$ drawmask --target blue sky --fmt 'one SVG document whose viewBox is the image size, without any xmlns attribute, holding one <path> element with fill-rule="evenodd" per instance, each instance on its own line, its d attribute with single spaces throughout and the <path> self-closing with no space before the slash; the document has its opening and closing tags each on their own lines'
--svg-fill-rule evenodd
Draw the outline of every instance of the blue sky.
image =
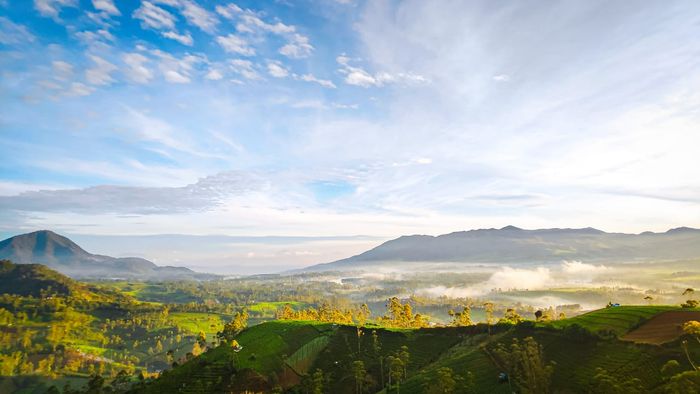
<svg viewBox="0 0 700 394">
<path fill-rule="evenodd" d="M 0 233 L 7 236 L 44 227 L 83 238 L 92 251 L 116 253 L 113 237 L 176 234 L 238 237 L 228 247 L 183 249 L 179 259 L 164 244 L 128 251 L 165 263 L 215 265 L 224 270 L 270 270 L 332 260 L 370 247 L 384 239 L 415 233 L 436 234 L 478 227 L 597 227 L 605 230 L 634 232 L 700 225 L 700 166 L 696 165 L 700 131 L 700 5 L 694 1 L 605 2 L 504 1 L 355 1 L 55 0 L 0 0 L 0 145 Z M 258 239 L 273 236 L 268 245 Z M 246 236 L 257 241 L 240 243 Z"/>
</svg>

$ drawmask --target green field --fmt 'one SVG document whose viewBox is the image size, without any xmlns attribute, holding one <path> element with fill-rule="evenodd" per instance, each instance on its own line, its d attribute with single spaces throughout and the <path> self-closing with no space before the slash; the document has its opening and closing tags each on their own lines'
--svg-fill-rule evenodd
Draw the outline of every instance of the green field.
<svg viewBox="0 0 700 394">
<path fill-rule="evenodd" d="M 677 310 L 682 310 L 682 308 L 673 306 L 621 306 L 601 309 L 590 312 L 571 318 L 544 323 L 541 323 L 542 326 L 548 326 L 556 328 L 564 328 L 576 324 L 594 333 L 602 331 L 610 331 L 619 337 L 625 334 L 632 329 L 640 325 L 653 316 L 661 312 Z"/>
<path fill-rule="evenodd" d="M 478 393 L 508 393 L 508 385 L 498 381 L 498 374 L 506 370 L 494 350 L 498 344 L 508 344 L 514 339 L 533 337 L 543 348 L 546 361 L 553 364 L 552 388 L 562 392 L 576 392 L 593 390 L 592 382 L 598 368 L 603 368 L 613 377 L 622 381 L 636 377 L 649 392 L 659 390 L 668 380 L 660 371 L 668 360 L 676 360 L 685 371 L 691 368 L 677 343 L 660 346 L 637 345 L 597 334 L 602 329 L 621 335 L 657 313 L 678 308 L 667 306 L 624 306 L 599 310 L 569 319 L 552 322 L 514 326 L 500 325 L 492 327 L 492 335 L 488 336 L 485 325 L 458 328 L 452 327 L 421 329 L 385 329 L 377 327 L 365 327 L 358 338 L 357 327 L 302 321 L 272 321 L 248 328 L 236 338 L 244 349 L 237 353 L 227 346 L 221 346 L 171 371 L 145 388 L 143 392 L 154 393 L 185 386 L 190 387 L 185 392 L 205 392 L 209 390 L 271 390 L 276 383 L 288 388 L 299 384 L 305 373 L 322 370 L 326 379 L 326 391 L 339 394 L 354 393 L 355 382 L 352 372 L 352 362 L 362 360 L 368 374 L 367 384 L 379 391 L 381 379 L 386 379 L 380 367 L 383 361 L 406 345 L 410 356 L 405 379 L 401 384 L 401 393 L 421 393 L 436 381 L 438 368 L 449 367 L 458 378 L 465 378 L 468 372 L 472 373 Z M 700 345 L 691 343 L 690 352 L 693 357 L 700 355 Z M 565 329 L 575 324 L 584 327 L 584 333 Z M 374 349 L 374 331 L 380 350 Z M 199 381 L 196 388 L 192 382 L 194 378 Z"/>
</svg>

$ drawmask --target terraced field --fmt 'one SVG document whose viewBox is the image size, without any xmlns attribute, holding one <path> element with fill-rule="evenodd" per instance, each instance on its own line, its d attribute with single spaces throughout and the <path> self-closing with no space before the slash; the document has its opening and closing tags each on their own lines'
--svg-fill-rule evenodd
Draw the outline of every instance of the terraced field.
<svg viewBox="0 0 700 394">
<path fill-rule="evenodd" d="M 652 317 L 662 312 L 682 310 L 680 307 L 668 306 L 621 306 L 601 309 L 586 313 L 572 318 L 544 323 L 540 323 L 540 326 L 547 326 L 557 328 L 564 328 L 576 324 L 594 333 L 605 331 L 613 333 L 619 337 L 624 335 L 633 328 L 639 326 Z"/>
<path fill-rule="evenodd" d="M 621 339 L 638 343 L 644 343 L 658 345 L 674 340 L 683 334 L 682 325 L 686 322 L 693 320 L 700 321 L 700 311 L 682 311 L 672 311 L 664 312 L 654 316 L 638 328 L 633 330 L 621 338 Z"/>
<path fill-rule="evenodd" d="M 670 360 L 677 361 L 682 371 L 692 369 L 678 343 L 659 346 L 617 340 L 635 326 L 652 328 L 676 324 L 680 318 L 700 318 L 700 310 L 686 311 L 676 307 L 631 306 L 603 309 L 573 318 L 547 323 L 493 326 L 489 336 L 484 325 L 409 330 L 365 327 L 359 336 L 357 327 L 301 321 L 272 321 L 248 328 L 237 339 L 244 349 L 237 353 L 227 346 L 218 347 L 176 369 L 166 372 L 165 376 L 146 388 L 145 392 L 186 392 L 190 393 L 217 392 L 269 391 L 277 384 L 290 388 L 300 383 L 303 375 L 319 368 L 325 374 L 325 391 L 340 394 L 355 393 L 355 384 L 352 363 L 361 359 L 368 374 L 366 386 L 378 390 L 386 380 L 388 356 L 396 354 L 405 346 L 410 355 L 400 393 L 421 393 L 436 381 L 438 368 L 449 367 L 455 376 L 465 378 L 472 373 L 477 393 L 510 393 L 508 384 L 498 382 L 498 374 L 504 371 L 504 360 L 500 360 L 494 350 L 499 344 L 509 344 L 514 339 L 533 337 L 543 348 L 545 360 L 553 364 L 552 389 L 558 392 L 595 392 L 592 382 L 598 368 L 602 368 L 616 380 L 639 379 L 647 392 L 659 392 L 668 379 L 660 370 Z M 688 348 L 692 359 L 700 356 L 700 346 L 693 341 Z M 616 336 L 596 335 L 601 329 Z M 662 335 L 655 331 L 645 336 L 655 338 Z M 567 330 L 575 323 L 583 329 Z M 373 346 L 375 337 L 379 346 L 378 350 Z M 383 393 L 396 393 L 396 388 Z"/>
</svg>

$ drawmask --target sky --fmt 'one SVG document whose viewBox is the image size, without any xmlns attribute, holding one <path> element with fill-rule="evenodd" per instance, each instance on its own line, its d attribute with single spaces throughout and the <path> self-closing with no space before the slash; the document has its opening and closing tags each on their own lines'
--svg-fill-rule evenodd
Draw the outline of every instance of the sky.
<svg viewBox="0 0 700 394">
<path fill-rule="evenodd" d="M 93 253 L 143 256 L 157 262 L 227 273 L 270 272 L 348 257 L 403 234 L 429 234 L 512 225 L 525 228 L 588 227 L 624 232 L 661 231 L 680 226 L 700 227 L 700 8 L 698 1 L 418 1 L 288 0 L 266 1 L 150 0 L 0 0 L 0 237 L 47 228 L 69 236 Z"/>
</svg>

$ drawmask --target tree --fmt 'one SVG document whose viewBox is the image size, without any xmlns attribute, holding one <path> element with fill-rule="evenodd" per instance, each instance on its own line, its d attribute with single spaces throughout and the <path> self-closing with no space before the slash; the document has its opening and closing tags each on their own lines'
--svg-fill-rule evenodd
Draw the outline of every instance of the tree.
<svg viewBox="0 0 700 394">
<path fill-rule="evenodd" d="M 664 388 L 664 392 L 671 394 L 677 394 L 700 393 L 700 371 L 686 371 L 672 377 L 669 382 Z"/>
<path fill-rule="evenodd" d="M 696 321 L 689 321 L 684 323 L 682 327 L 685 334 L 690 336 L 700 343 L 700 322 Z M 689 353 L 687 344 L 687 340 L 682 340 L 681 344 L 685 352 L 687 358 L 693 369 L 697 371 L 698 369 L 691 358 Z"/>
<path fill-rule="evenodd" d="M 696 300 L 690 299 L 680 305 L 683 308 L 697 308 L 699 304 L 700 303 Z"/>
<path fill-rule="evenodd" d="M 469 326 L 473 324 L 471 318 L 471 310 L 469 306 L 465 306 L 461 312 L 455 312 L 451 310 L 449 312 L 453 319 L 452 325 L 458 327 Z"/>
<path fill-rule="evenodd" d="M 498 322 L 502 323 L 513 324 L 517 324 L 523 321 L 524 319 L 518 314 L 516 310 L 512 308 L 508 308 L 505 313 L 503 318 Z"/>
<path fill-rule="evenodd" d="M 435 382 L 426 386 L 425 391 L 429 394 L 451 394 L 455 392 L 455 389 L 462 378 L 455 376 L 452 369 L 448 367 L 442 367 L 437 370 L 437 374 Z"/>
<path fill-rule="evenodd" d="M 483 304 L 483 306 L 485 311 L 488 334 L 491 335 L 491 325 L 493 322 L 493 318 L 494 304 L 490 302 L 487 302 Z"/>
<path fill-rule="evenodd" d="M 87 390 L 84 392 L 87 394 L 98 394 L 102 393 L 104 384 L 104 378 L 97 374 L 93 374 L 87 384 Z"/>
<path fill-rule="evenodd" d="M 233 339 L 242 331 L 247 327 L 248 323 L 248 312 L 245 307 L 242 311 L 236 312 L 233 319 L 229 322 L 225 324 L 223 329 L 221 332 L 217 333 L 217 337 L 224 340 L 229 341 Z"/>
<path fill-rule="evenodd" d="M 645 299 L 650 306 L 651 302 L 652 300 L 653 302 L 653 297 L 652 297 L 648 295 L 644 297 L 644 301 Z"/>
<path fill-rule="evenodd" d="M 302 390 L 305 394 L 323 394 L 323 390 L 325 377 L 322 370 L 316 369 L 314 373 L 310 375 L 304 375 L 301 382 Z"/>
<path fill-rule="evenodd" d="M 160 340 L 157 340 L 154 351 L 157 353 L 161 353 L 163 350 L 163 346 Z"/>
<path fill-rule="evenodd" d="M 360 360 L 353 361 L 352 367 L 353 375 L 355 380 L 356 386 L 356 393 L 359 394 L 363 392 L 363 383 L 365 379 L 367 374 L 365 369 L 364 362 Z"/>
<path fill-rule="evenodd" d="M 495 353 L 507 369 L 509 375 L 522 393 L 529 394 L 546 394 L 550 392 L 551 376 L 553 372 L 553 366 L 545 363 L 542 347 L 532 337 L 528 337 L 521 341 L 515 338 L 509 347 L 501 344 L 495 349 Z"/>
<path fill-rule="evenodd" d="M 372 330 L 372 346 L 375 357 L 379 359 L 380 365 L 381 387 L 383 388 L 385 383 L 384 382 L 384 371 L 383 358 L 381 354 L 381 344 L 376 330 Z"/>
<path fill-rule="evenodd" d="M 632 377 L 611 376 L 604 368 L 597 368 L 592 382 L 594 390 L 593 391 L 597 393 L 616 394 L 641 394 L 646 392 L 640 379 Z"/>
<path fill-rule="evenodd" d="M 692 288 L 686 288 L 682 293 L 683 296 L 689 295 L 692 296 L 694 292 L 694 289 Z"/>
<path fill-rule="evenodd" d="M 401 350 L 397 353 L 397 357 L 400 359 L 403 366 L 403 374 L 404 379 L 407 378 L 407 369 L 409 362 L 410 358 L 410 354 L 407 346 L 403 345 L 400 349 Z"/>
<path fill-rule="evenodd" d="M 193 344 L 192 352 L 191 350 L 192 355 L 196 357 L 202 353 L 202 349 L 198 341 Z"/>
<path fill-rule="evenodd" d="M 206 345 L 206 333 L 202 331 L 200 331 L 197 336 L 196 341 L 199 343 L 200 347 L 205 347 Z"/>
<path fill-rule="evenodd" d="M 392 356 L 387 357 L 389 369 L 389 386 L 391 387 L 393 381 L 397 387 L 397 394 L 399 393 L 400 389 L 400 382 L 402 377 L 404 373 L 404 366 L 402 360 L 398 357 Z"/>
<path fill-rule="evenodd" d="M 371 312 L 367 304 L 363 303 L 360 307 L 356 312 L 355 317 L 356 317 L 357 325 L 361 327 L 364 326 L 371 315 Z"/>
<path fill-rule="evenodd" d="M 677 374 L 681 372 L 682 368 L 680 364 L 677 360 L 669 360 L 662 366 L 661 371 L 662 374 L 668 377 L 670 377 Z"/>
<path fill-rule="evenodd" d="M 285 304 L 281 311 L 278 311 L 277 316 L 278 319 L 285 320 L 289 320 L 294 318 L 294 311 L 292 308 L 291 304 Z"/>
</svg>

